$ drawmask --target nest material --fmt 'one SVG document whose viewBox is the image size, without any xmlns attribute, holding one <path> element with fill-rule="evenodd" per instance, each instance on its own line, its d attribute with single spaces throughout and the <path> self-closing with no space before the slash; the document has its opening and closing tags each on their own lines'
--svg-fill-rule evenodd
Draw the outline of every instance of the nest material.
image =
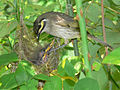
<svg viewBox="0 0 120 90">
<path fill-rule="evenodd" d="M 41 73 L 46 74 L 50 73 L 51 71 L 57 68 L 58 63 L 59 59 L 59 55 L 57 50 L 53 50 L 55 48 L 58 46 L 57 43 L 54 42 L 51 48 L 46 52 L 46 49 L 48 49 L 50 44 L 46 45 L 43 47 L 39 44 L 41 43 L 38 43 L 35 37 L 33 30 L 28 30 L 26 26 L 23 23 L 22 28 L 20 25 L 20 30 L 17 30 L 17 36 L 18 42 L 15 46 L 15 50 L 21 60 L 26 60 L 30 61 L 33 65 L 37 73 Z M 50 52 L 48 51 L 52 50 L 54 51 Z"/>
</svg>

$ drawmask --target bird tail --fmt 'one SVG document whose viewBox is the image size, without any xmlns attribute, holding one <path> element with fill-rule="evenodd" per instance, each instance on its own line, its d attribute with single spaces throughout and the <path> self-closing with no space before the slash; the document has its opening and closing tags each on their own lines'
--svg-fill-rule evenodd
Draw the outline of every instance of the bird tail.
<svg viewBox="0 0 120 90">
<path fill-rule="evenodd" d="M 88 37 L 88 39 L 92 39 L 105 46 L 105 47 L 109 47 L 110 50 L 113 50 L 113 47 L 105 42 L 92 35 L 89 33 L 87 33 Z"/>
</svg>

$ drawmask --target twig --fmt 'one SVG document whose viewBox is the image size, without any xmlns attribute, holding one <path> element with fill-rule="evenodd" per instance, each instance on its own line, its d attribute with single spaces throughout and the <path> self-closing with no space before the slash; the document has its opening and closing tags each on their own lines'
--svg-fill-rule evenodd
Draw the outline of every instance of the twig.
<svg viewBox="0 0 120 90">
<path fill-rule="evenodd" d="M 103 0 L 101 0 L 101 10 L 102 18 L 102 22 L 103 34 L 104 42 L 106 42 L 107 44 L 106 37 L 105 29 L 104 20 L 104 9 Z M 109 48 L 105 47 L 106 55 L 108 55 L 108 49 Z"/>
</svg>

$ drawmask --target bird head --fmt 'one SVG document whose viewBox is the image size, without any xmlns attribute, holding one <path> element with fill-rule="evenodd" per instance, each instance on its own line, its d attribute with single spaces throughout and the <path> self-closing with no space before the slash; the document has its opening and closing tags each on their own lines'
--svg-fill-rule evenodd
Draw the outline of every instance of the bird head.
<svg viewBox="0 0 120 90">
<path fill-rule="evenodd" d="M 46 25 L 46 20 L 47 19 L 43 18 L 41 20 L 39 16 L 35 21 L 34 23 L 33 30 L 37 36 L 38 42 L 39 40 L 40 34 L 42 33 Z"/>
</svg>

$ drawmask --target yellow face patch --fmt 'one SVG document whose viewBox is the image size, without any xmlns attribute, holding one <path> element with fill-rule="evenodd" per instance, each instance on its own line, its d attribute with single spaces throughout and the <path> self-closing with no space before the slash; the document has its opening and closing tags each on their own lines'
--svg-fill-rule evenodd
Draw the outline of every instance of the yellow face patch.
<svg viewBox="0 0 120 90">
<path fill-rule="evenodd" d="M 43 28 L 45 23 L 44 23 L 43 19 L 40 23 L 41 26 L 38 33 L 40 33 L 40 32 Z"/>
</svg>

